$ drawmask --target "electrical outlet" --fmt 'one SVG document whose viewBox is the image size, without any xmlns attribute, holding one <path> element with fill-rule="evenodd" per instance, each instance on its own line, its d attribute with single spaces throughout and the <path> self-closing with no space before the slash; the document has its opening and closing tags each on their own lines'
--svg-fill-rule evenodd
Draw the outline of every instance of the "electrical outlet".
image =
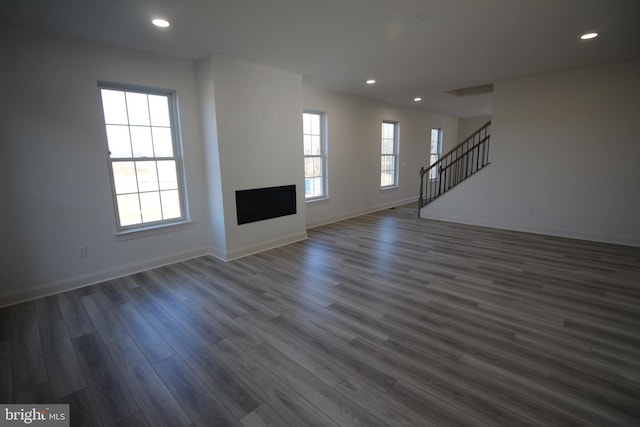
<svg viewBox="0 0 640 427">
<path fill-rule="evenodd" d="M 88 254 L 87 247 L 83 245 L 79 245 L 78 247 L 77 245 L 77 257 L 79 258 L 83 258 L 88 256 Z"/>
</svg>

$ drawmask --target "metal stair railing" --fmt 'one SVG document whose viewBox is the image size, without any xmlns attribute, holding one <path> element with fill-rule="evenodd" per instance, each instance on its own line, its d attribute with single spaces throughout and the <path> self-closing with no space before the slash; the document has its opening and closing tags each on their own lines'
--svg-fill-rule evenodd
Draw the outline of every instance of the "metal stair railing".
<svg viewBox="0 0 640 427">
<path fill-rule="evenodd" d="M 427 168 L 421 167 L 420 172 L 420 187 L 418 213 L 422 207 L 430 203 L 475 173 L 489 164 L 489 151 L 491 120 L 479 129 Z"/>
</svg>

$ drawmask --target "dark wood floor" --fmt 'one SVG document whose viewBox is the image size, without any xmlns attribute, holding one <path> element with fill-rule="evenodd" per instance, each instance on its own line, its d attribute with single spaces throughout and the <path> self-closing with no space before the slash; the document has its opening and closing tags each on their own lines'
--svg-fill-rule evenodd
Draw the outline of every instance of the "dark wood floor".
<svg viewBox="0 0 640 427">
<path fill-rule="evenodd" d="M 502 426 L 640 425 L 640 249 L 494 230 L 417 219 L 414 207 L 401 207 L 309 230 L 309 240 L 228 263 L 205 257 L 0 310 L 0 403 L 71 403 L 72 425 L 181 426 L 246 425 L 304 426 L 449 425 Z"/>
</svg>

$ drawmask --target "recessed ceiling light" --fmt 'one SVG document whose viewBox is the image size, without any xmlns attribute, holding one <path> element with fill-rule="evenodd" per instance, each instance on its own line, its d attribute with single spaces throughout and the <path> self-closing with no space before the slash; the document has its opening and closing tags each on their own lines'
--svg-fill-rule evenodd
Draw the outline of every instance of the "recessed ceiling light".
<svg viewBox="0 0 640 427">
<path fill-rule="evenodd" d="M 422 101 L 422 98 L 420 97 L 416 97 L 412 100 L 415 102 L 419 102 Z"/>
<path fill-rule="evenodd" d="M 372 85 L 376 83 L 376 80 L 372 79 L 369 79 L 365 82 L 369 85 Z"/>
<path fill-rule="evenodd" d="M 156 26 L 161 28 L 165 28 L 170 26 L 170 23 L 166 20 L 161 18 L 157 18 L 152 20 L 152 24 Z"/>
<path fill-rule="evenodd" d="M 599 34 L 595 32 L 589 32 L 591 33 L 586 33 L 580 36 L 580 39 L 583 40 L 587 40 L 592 39 L 598 37 Z"/>
</svg>

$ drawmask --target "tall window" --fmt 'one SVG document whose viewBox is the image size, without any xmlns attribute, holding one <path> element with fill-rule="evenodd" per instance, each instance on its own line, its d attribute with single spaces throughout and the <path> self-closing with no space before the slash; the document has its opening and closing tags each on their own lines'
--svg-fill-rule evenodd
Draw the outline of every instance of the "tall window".
<svg viewBox="0 0 640 427">
<path fill-rule="evenodd" d="M 438 128 L 432 128 L 431 131 L 430 154 L 430 165 L 431 165 L 438 161 L 442 153 L 442 129 Z M 436 168 L 430 169 L 430 179 L 435 179 L 438 177 L 437 174 L 438 172 Z"/>
<path fill-rule="evenodd" d="M 109 161 L 114 199 L 117 215 L 117 230 L 128 230 L 176 222 L 185 218 L 183 186 L 181 176 L 181 166 L 178 154 L 173 116 L 173 105 L 171 93 L 164 91 L 144 90 L 107 86 L 100 87 L 109 154 Z"/>
<path fill-rule="evenodd" d="M 327 197 L 326 184 L 326 147 L 324 131 L 325 127 L 325 117 L 323 113 L 305 112 L 303 115 L 303 133 L 304 155 L 305 187 L 305 196 L 306 200 L 318 199 Z"/>
<path fill-rule="evenodd" d="M 380 186 L 383 188 L 397 186 L 398 133 L 398 124 L 395 122 L 388 122 L 382 122 L 381 135 L 381 171 Z"/>
</svg>

